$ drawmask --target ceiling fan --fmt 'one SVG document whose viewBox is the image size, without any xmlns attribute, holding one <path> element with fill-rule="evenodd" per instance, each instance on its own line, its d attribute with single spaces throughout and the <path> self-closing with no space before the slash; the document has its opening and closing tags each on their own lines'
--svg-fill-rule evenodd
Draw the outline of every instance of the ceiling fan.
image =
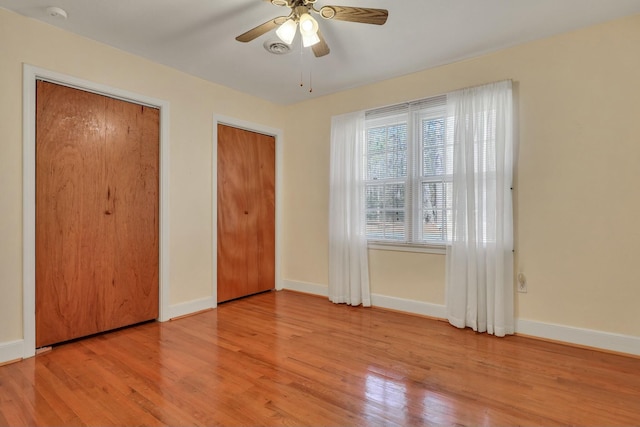
<svg viewBox="0 0 640 427">
<path fill-rule="evenodd" d="M 283 42 L 291 44 L 296 34 L 296 30 L 299 25 L 303 46 L 312 48 L 315 57 L 321 57 L 328 54 L 330 50 L 319 29 L 317 21 L 311 15 L 315 14 L 327 20 L 331 19 L 369 24 L 382 25 L 387 21 L 388 11 L 384 9 L 340 6 L 324 6 L 319 9 L 314 8 L 315 0 L 265 0 L 277 6 L 287 7 L 291 10 L 288 15 L 276 17 L 241 34 L 235 38 L 241 42 L 249 42 L 277 27 L 276 33 Z"/>
</svg>

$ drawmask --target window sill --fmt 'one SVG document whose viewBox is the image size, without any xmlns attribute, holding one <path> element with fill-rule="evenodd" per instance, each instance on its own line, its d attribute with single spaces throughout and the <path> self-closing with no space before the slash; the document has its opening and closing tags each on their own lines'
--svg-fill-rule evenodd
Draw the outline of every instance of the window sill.
<svg viewBox="0 0 640 427">
<path fill-rule="evenodd" d="M 446 255 L 446 245 L 430 244 L 421 244 L 397 243 L 371 241 L 368 244 L 368 249 L 373 250 L 399 251 L 406 252 L 413 252 Z"/>
</svg>

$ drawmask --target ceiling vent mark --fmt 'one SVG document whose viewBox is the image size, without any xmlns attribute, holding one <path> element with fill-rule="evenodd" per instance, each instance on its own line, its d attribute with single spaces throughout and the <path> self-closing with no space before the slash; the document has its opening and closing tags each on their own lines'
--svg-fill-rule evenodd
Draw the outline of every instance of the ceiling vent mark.
<svg viewBox="0 0 640 427">
<path fill-rule="evenodd" d="M 47 7 L 46 10 L 47 15 L 53 17 L 53 18 L 62 19 L 62 20 L 67 19 L 67 12 L 63 9 L 59 7 L 51 6 L 53 7 Z"/>
<path fill-rule="evenodd" d="M 278 55 L 286 54 L 291 51 L 291 47 L 287 44 L 279 40 L 267 40 L 263 45 L 266 50 L 270 53 Z"/>
</svg>

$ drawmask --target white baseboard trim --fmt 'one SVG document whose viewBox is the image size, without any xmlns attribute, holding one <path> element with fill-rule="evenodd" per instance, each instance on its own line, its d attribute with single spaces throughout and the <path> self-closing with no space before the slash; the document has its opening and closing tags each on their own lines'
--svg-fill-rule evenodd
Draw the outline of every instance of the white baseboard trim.
<svg viewBox="0 0 640 427">
<path fill-rule="evenodd" d="M 533 337 L 610 351 L 640 356 L 640 337 L 631 336 L 554 324 L 522 319 L 515 319 L 515 333 Z M 375 294 L 371 294 L 372 305 L 385 308 L 442 319 L 446 319 L 446 307 L 442 305 Z M 284 280 L 283 284 L 286 289 L 324 296 L 328 296 L 328 287 L 323 285 L 289 280 Z"/>
<path fill-rule="evenodd" d="M 619 334 L 586 329 L 562 325 L 546 323 L 522 319 L 516 319 L 516 323 L 515 327 L 516 333 L 556 341 L 563 342 L 617 352 L 636 355 L 640 355 L 640 337 L 631 336 Z"/>
<path fill-rule="evenodd" d="M 172 319 L 178 317 L 187 315 L 201 311 L 217 307 L 217 301 L 212 297 L 208 297 L 172 305 L 168 306 L 168 314 L 167 318 Z"/>
<path fill-rule="evenodd" d="M 0 364 L 11 361 L 22 359 L 24 355 L 24 340 L 20 340 L 10 341 L 8 342 L 0 343 Z"/>
<path fill-rule="evenodd" d="M 376 294 L 372 294 L 371 298 L 373 306 L 416 314 L 442 319 L 446 319 L 446 309 L 444 305 L 430 303 Z"/>
<path fill-rule="evenodd" d="M 445 318 L 445 307 L 441 305 L 394 297 L 378 294 L 371 294 L 371 300 L 373 306 L 433 317 L 440 318 Z M 328 297 L 328 290 L 327 286 L 305 282 L 283 280 L 283 288 L 290 290 Z"/>
<path fill-rule="evenodd" d="M 283 289 L 301 292 L 315 295 L 328 297 L 328 290 L 327 286 L 323 285 L 305 282 L 298 281 L 282 280 L 282 285 Z"/>
</svg>

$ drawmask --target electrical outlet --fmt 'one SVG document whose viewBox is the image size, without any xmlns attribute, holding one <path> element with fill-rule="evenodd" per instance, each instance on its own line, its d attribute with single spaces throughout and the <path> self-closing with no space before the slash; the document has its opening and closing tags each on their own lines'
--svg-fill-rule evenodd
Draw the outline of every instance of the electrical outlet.
<svg viewBox="0 0 640 427">
<path fill-rule="evenodd" d="M 527 283 L 525 275 L 522 272 L 518 274 L 517 279 L 517 291 L 521 293 L 527 293 Z"/>
</svg>

